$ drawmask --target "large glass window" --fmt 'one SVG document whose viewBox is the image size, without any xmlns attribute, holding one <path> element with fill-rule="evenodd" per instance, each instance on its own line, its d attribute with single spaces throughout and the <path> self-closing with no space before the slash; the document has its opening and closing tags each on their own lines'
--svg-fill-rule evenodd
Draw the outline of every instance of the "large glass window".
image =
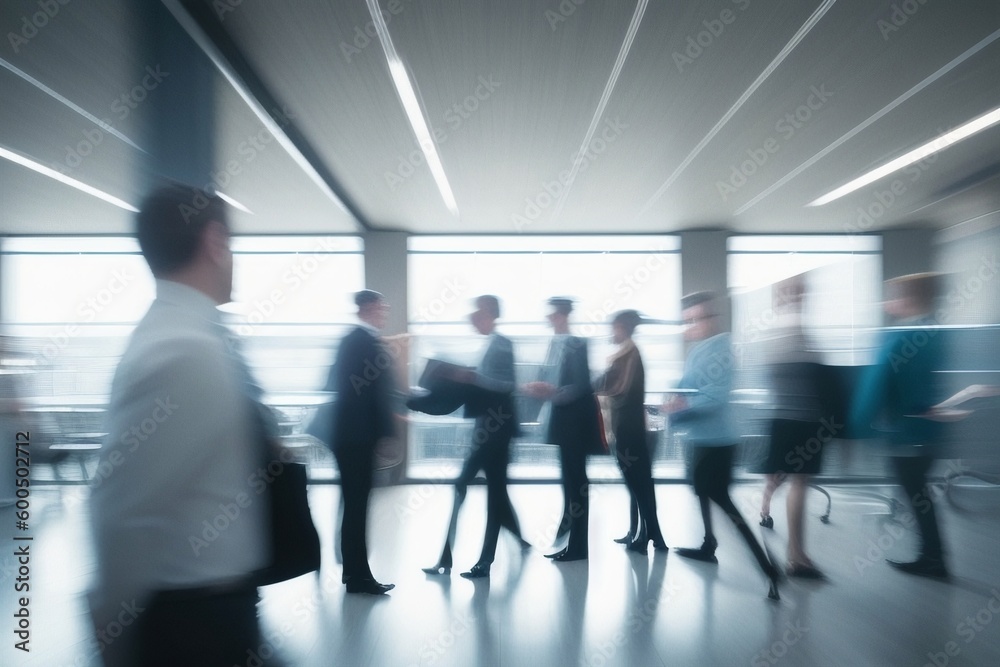
<svg viewBox="0 0 1000 667">
<path fill-rule="evenodd" d="M 822 363 L 837 367 L 850 367 L 871 363 L 881 323 L 881 238 L 877 236 L 841 236 L 735 236 L 728 240 L 728 280 L 733 308 L 733 342 L 738 364 L 734 400 L 744 443 L 741 453 L 744 463 L 752 467 L 766 455 L 771 408 L 764 353 L 765 343 L 779 324 L 779 311 L 773 300 L 773 285 L 792 276 L 803 276 L 805 292 L 801 318 L 803 330 Z M 824 474 L 870 474 L 882 468 L 868 456 L 860 456 L 852 443 L 842 442 L 824 454 Z M 851 369 L 845 368 L 837 373 L 846 380 L 855 376 Z"/>
<path fill-rule="evenodd" d="M 570 322 L 574 333 L 590 339 L 590 365 L 595 375 L 604 369 L 607 357 L 614 351 L 607 322 L 612 314 L 623 309 L 637 309 L 649 322 L 638 328 L 635 339 L 644 356 L 650 400 L 658 403 L 660 393 L 674 384 L 680 376 L 683 350 L 679 324 L 680 274 L 679 238 L 674 236 L 557 236 L 509 237 L 473 236 L 465 237 L 420 237 L 410 239 L 408 266 L 411 349 L 411 377 L 415 381 L 425 358 L 443 358 L 474 366 L 482 354 L 485 340 L 474 332 L 467 319 L 475 296 L 495 293 L 501 300 L 503 313 L 497 329 L 514 340 L 518 383 L 537 379 L 551 336 L 545 317 L 548 312 L 546 301 L 550 296 L 569 296 L 577 302 Z M 437 418 L 419 416 L 413 416 L 410 476 L 441 475 L 441 470 L 457 470 L 471 438 L 471 425 L 457 417 Z M 525 423 L 524 434 L 512 455 L 512 477 L 551 477 L 557 469 L 555 448 L 541 443 L 541 424 Z"/>
<path fill-rule="evenodd" d="M 133 237 L 18 237 L 5 239 L 0 250 L 0 273 L 3 332 L 3 365 L 11 369 L 0 376 L 19 385 L 6 388 L 24 398 L 41 423 L 67 445 L 86 445 L 100 442 L 101 417 L 115 369 L 132 330 L 155 297 L 155 283 Z M 276 236 L 272 237 L 233 237 L 234 275 L 233 302 L 222 307 L 225 321 L 242 340 L 246 357 L 267 394 L 266 399 L 281 410 L 286 435 L 294 439 L 318 402 L 337 340 L 354 321 L 352 293 L 364 287 L 363 243 L 359 237 Z"/>
</svg>

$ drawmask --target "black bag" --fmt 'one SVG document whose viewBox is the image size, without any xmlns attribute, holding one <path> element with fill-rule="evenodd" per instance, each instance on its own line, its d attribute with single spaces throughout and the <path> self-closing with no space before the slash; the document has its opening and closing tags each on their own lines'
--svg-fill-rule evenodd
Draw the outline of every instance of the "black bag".
<svg viewBox="0 0 1000 667">
<path fill-rule="evenodd" d="M 267 485 L 270 503 L 269 515 L 270 541 L 272 559 L 270 565 L 257 573 L 256 580 L 258 586 L 273 584 L 303 575 L 318 570 L 320 566 L 320 542 L 309 508 L 307 492 L 307 470 L 304 464 L 292 462 L 282 462 L 276 458 L 271 461 L 268 477 L 272 480 Z M 281 470 L 276 475 L 272 473 L 279 465 Z"/>
</svg>

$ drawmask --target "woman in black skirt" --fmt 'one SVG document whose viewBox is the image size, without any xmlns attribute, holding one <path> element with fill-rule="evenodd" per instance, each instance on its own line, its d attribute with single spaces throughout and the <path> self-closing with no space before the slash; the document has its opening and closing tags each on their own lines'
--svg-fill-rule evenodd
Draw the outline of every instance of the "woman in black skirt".
<svg viewBox="0 0 1000 667">
<path fill-rule="evenodd" d="M 823 444 L 834 436 L 823 421 L 820 386 L 822 369 L 802 330 L 800 314 L 804 291 L 803 276 L 796 276 L 775 285 L 773 306 L 779 318 L 773 336 L 769 338 L 765 355 L 774 410 L 771 422 L 769 452 L 761 470 L 767 477 L 761 509 L 761 526 L 773 528 L 773 520 L 770 515 L 770 502 L 775 489 L 787 480 L 791 483 L 787 499 L 788 559 L 787 574 L 792 577 L 824 578 L 806 553 L 804 543 L 805 500 L 810 480 L 820 469 Z"/>
</svg>

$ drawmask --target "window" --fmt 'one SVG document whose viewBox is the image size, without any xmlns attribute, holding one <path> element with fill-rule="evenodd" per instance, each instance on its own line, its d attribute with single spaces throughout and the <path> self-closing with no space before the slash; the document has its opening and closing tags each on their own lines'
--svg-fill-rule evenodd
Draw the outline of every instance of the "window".
<svg viewBox="0 0 1000 667">
<path fill-rule="evenodd" d="M 411 351 L 411 381 L 415 382 L 426 358 L 443 358 L 474 366 L 482 353 L 484 340 L 475 333 L 468 321 L 473 299 L 480 294 L 495 294 L 501 299 L 502 315 L 497 329 L 514 340 L 517 380 L 521 383 L 536 379 L 552 334 L 545 320 L 549 296 L 571 296 L 576 302 L 570 325 L 575 334 L 589 338 L 591 372 L 596 375 L 604 369 L 607 357 L 614 351 L 607 322 L 612 314 L 623 309 L 637 309 L 650 321 L 637 329 L 635 340 L 644 356 L 648 391 L 658 403 L 660 393 L 674 384 L 680 376 L 684 350 L 679 328 L 680 273 L 680 242 L 676 236 L 458 236 L 410 238 L 408 267 L 410 332 L 414 335 Z M 471 425 L 458 419 L 419 417 L 412 430 L 410 476 L 419 477 L 422 465 L 439 477 L 442 463 L 457 469 L 471 438 Z M 523 437 L 512 452 L 513 477 L 552 476 L 557 460 L 554 446 L 540 444 L 540 424 L 525 424 Z"/>
</svg>

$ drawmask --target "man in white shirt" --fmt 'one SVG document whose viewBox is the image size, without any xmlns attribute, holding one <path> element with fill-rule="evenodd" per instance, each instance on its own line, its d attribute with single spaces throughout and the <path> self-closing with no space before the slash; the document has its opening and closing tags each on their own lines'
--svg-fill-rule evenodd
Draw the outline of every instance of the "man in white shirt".
<svg viewBox="0 0 1000 667">
<path fill-rule="evenodd" d="M 149 196 L 137 217 L 137 236 L 143 254 L 156 280 L 157 298 L 136 328 L 117 369 L 112 386 L 107 418 L 108 435 L 100 459 L 114 470 L 94 484 L 91 500 L 98 577 L 91 601 L 98 647 L 106 665 L 242 665 L 261 645 L 256 613 L 257 591 L 251 575 L 268 564 L 263 431 L 246 366 L 232 348 L 216 307 L 231 300 L 233 264 L 225 205 L 219 198 L 186 186 L 170 186 Z"/>
</svg>

